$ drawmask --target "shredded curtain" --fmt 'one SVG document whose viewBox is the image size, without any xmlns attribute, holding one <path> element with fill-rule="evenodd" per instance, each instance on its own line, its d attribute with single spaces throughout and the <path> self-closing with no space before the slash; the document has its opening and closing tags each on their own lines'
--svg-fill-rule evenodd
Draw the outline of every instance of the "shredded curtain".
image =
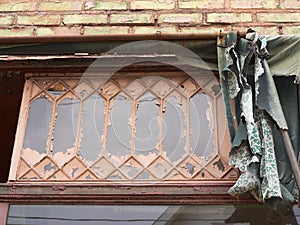
<svg viewBox="0 0 300 225">
<path fill-rule="evenodd" d="M 258 201 L 262 201 L 276 208 L 281 203 L 288 204 L 293 203 L 298 194 L 294 179 L 291 175 L 287 183 L 280 172 L 284 170 L 280 167 L 288 165 L 288 159 L 283 156 L 285 162 L 282 166 L 278 161 L 277 154 L 285 154 L 285 149 L 280 149 L 276 152 L 277 138 L 276 133 L 280 129 L 288 129 L 288 127 L 276 88 L 267 61 L 269 54 L 267 48 L 267 39 L 259 35 L 254 31 L 250 31 L 245 38 L 238 40 L 237 34 L 233 32 L 223 37 L 219 37 L 218 44 L 218 63 L 220 75 L 220 79 L 226 108 L 226 115 L 232 143 L 232 148 L 230 152 L 230 164 L 241 170 L 241 174 L 234 186 L 229 189 L 229 194 L 234 195 L 239 195 L 246 192 L 250 192 Z"/>
</svg>

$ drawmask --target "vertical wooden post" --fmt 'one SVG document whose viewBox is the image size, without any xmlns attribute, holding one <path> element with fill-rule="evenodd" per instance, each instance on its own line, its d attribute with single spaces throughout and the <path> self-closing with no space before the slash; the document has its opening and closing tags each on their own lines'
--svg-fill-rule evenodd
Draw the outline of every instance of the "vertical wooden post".
<svg viewBox="0 0 300 225">
<path fill-rule="evenodd" d="M 293 148 L 289 135 L 287 130 L 283 130 L 281 129 L 280 131 L 283 138 L 284 143 L 287 155 L 289 159 L 291 167 L 295 177 L 296 183 L 297 181 L 298 188 L 300 188 L 300 171 L 297 159 L 294 151 Z"/>
<path fill-rule="evenodd" d="M 0 225 L 6 225 L 8 213 L 9 207 L 9 203 L 0 203 Z"/>
</svg>

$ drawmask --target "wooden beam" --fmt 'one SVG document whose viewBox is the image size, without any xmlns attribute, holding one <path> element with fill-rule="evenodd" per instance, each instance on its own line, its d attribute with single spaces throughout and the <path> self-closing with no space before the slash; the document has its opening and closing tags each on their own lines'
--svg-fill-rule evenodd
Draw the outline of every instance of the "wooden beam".
<svg viewBox="0 0 300 225">
<path fill-rule="evenodd" d="M 5 225 L 7 221 L 8 212 L 9 208 L 9 203 L 0 203 L 0 224 L 1 224 Z"/>
<path fill-rule="evenodd" d="M 188 185 L 182 184 L 167 184 L 143 185 L 109 184 L 89 183 L 81 184 L 76 182 L 70 183 L 56 183 L 52 184 L 48 183 L 33 182 L 29 183 L 9 183 L 0 185 L 0 202 L 7 202 L 13 204 L 83 204 L 120 205 L 128 204 L 143 205 L 165 205 L 208 204 L 259 204 L 250 194 L 247 194 L 235 197 L 231 196 L 227 193 L 229 189 L 235 182 L 214 182 L 206 181 Z"/>
</svg>

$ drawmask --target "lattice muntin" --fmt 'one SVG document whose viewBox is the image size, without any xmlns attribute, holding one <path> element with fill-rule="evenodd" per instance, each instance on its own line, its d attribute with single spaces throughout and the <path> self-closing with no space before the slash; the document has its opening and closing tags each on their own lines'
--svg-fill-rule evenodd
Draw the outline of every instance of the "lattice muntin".
<svg viewBox="0 0 300 225">
<path fill-rule="evenodd" d="M 191 182 L 205 180 L 236 179 L 237 171 L 230 167 L 225 159 L 219 153 L 220 144 L 217 122 L 217 105 L 216 100 L 221 97 L 220 88 L 214 78 L 207 80 L 201 84 L 201 88 L 194 80 L 188 77 L 166 78 L 141 77 L 136 79 L 124 78 L 110 79 L 103 85 L 99 79 L 90 78 L 80 79 L 65 78 L 32 78 L 26 81 L 26 90 L 30 92 L 25 100 L 28 106 L 27 115 L 27 126 L 18 164 L 16 180 L 21 181 L 85 181 L 150 183 L 155 182 Z M 195 97 L 203 100 L 207 107 L 203 109 L 207 114 L 198 119 L 206 121 L 201 132 L 210 132 L 204 139 L 200 137 L 193 141 L 192 118 L 191 106 Z M 147 130 L 142 124 L 150 125 L 157 135 L 149 139 L 141 137 Z M 180 129 L 174 138 L 167 128 L 172 129 L 172 124 L 180 124 Z M 177 122 L 169 118 L 177 116 Z M 149 119 L 151 113 L 157 115 Z"/>
</svg>

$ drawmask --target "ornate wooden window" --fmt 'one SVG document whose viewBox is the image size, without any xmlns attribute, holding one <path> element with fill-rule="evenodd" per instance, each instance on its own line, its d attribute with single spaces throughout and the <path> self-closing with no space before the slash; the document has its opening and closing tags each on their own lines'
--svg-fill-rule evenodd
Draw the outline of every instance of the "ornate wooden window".
<svg viewBox="0 0 300 225">
<path fill-rule="evenodd" d="M 88 181 L 138 183 L 167 182 L 191 182 L 207 180 L 234 180 L 237 176 L 237 172 L 228 165 L 226 156 L 228 148 L 222 98 L 219 84 L 215 77 L 204 76 L 196 81 L 187 75 L 182 75 L 174 77 L 166 76 L 113 77 L 107 80 L 100 77 L 86 77 L 54 76 L 43 74 L 31 74 L 26 81 L 11 169 L 10 180 L 20 181 Z"/>
</svg>

